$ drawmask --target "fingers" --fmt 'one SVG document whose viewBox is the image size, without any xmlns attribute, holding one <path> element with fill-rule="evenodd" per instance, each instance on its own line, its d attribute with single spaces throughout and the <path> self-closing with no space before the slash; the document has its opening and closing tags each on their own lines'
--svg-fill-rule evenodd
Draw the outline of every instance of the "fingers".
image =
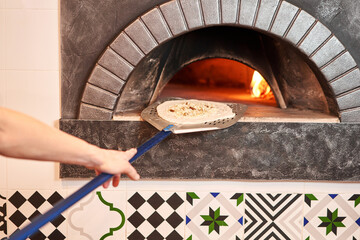
<svg viewBox="0 0 360 240">
<path fill-rule="evenodd" d="M 140 175 L 139 175 L 134 167 L 129 163 L 128 163 L 126 168 L 124 169 L 123 173 L 127 175 L 130 179 L 134 180 L 138 180 L 140 179 Z M 133 148 L 124 152 L 125 157 L 128 162 L 137 152 L 137 149 Z"/>
<path fill-rule="evenodd" d="M 120 179 L 120 175 L 114 175 L 112 178 L 112 183 L 113 187 L 117 187 L 119 185 Z M 111 182 L 111 179 L 107 181 L 103 184 L 102 183 L 103 188 L 106 188 L 104 189 L 108 188 Z M 97 177 L 99 174 L 100 176 L 101 172 L 95 169 L 95 173 Z"/>
<path fill-rule="evenodd" d="M 109 187 L 112 180 L 112 183 L 113 187 L 117 187 L 119 185 L 120 181 L 120 177 L 119 175 L 115 175 L 115 177 L 114 175 L 111 181 L 111 179 L 107 181 L 102 185 L 105 189 Z"/>
<path fill-rule="evenodd" d="M 130 179 L 135 180 L 139 180 L 140 178 L 140 176 L 132 165 L 131 165 L 125 170 L 124 174 L 126 174 Z"/>
<path fill-rule="evenodd" d="M 124 152 L 124 156 L 127 161 L 128 161 L 137 153 L 137 149 L 135 148 L 131 148 L 133 149 L 130 149 Z"/>
<path fill-rule="evenodd" d="M 130 164 L 129 160 L 136 154 L 137 150 L 134 148 L 126 151 L 103 150 L 102 153 L 103 153 L 102 157 L 103 161 L 101 165 L 98 166 L 95 170 L 97 175 L 103 172 L 109 173 L 114 175 L 112 179 L 112 185 L 116 188 L 119 184 L 121 174 L 126 174 L 130 179 L 134 180 L 138 180 L 141 178 L 137 172 L 134 167 Z M 111 183 L 111 181 L 108 181 L 102 185 L 106 189 Z"/>
<path fill-rule="evenodd" d="M 112 183 L 113 187 L 117 187 L 119 185 L 120 179 L 120 175 L 114 175 L 112 181 Z"/>
<path fill-rule="evenodd" d="M 103 188 L 105 188 L 105 189 L 109 187 L 111 180 L 111 179 L 107 181 L 103 184 Z"/>
</svg>

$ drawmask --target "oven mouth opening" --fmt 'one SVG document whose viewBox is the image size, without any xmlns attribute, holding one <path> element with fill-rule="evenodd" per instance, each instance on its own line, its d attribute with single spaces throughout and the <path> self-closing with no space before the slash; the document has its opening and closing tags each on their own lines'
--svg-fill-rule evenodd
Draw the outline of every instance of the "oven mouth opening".
<svg viewBox="0 0 360 240">
<path fill-rule="evenodd" d="M 248 105 L 261 105 L 277 107 L 278 105 L 269 85 L 259 72 L 246 65 L 236 61 L 222 58 L 211 58 L 194 62 L 186 66 L 176 73 L 172 78 L 165 86 L 162 90 L 158 98 L 160 100 L 165 98 L 176 97 L 187 99 L 193 99 L 208 100 L 222 102 L 227 102 L 240 103 Z"/>
<path fill-rule="evenodd" d="M 245 103 L 249 106 L 244 116 L 240 121 L 253 122 L 312 122 L 331 123 L 340 122 L 337 104 L 333 93 L 321 72 L 310 59 L 291 43 L 272 35 L 252 29 L 228 26 L 210 27 L 192 31 L 174 38 L 160 45 L 146 55 L 134 69 L 121 93 L 114 112 L 113 120 L 139 120 L 142 109 L 155 101 L 170 97 L 192 98 L 217 101 Z M 228 68 L 227 78 L 238 73 L 241 69 L 245 69 L 241 75 L 253 75 L 255 69 L 267 80 L 274 97 L 261 99 L 254 98 L 250 96 L 248 79 L 239 81 L 234 81 L 232 85 L 220 78 L 225 73 L 211 71 L 217 68 L 221 68 L 230 63 L 234 66 Z M 196 70 L 207 67 L 205 75 L 199 76 Z M 244 85 L 239 91 L 233 85 Z"/>
</svg>

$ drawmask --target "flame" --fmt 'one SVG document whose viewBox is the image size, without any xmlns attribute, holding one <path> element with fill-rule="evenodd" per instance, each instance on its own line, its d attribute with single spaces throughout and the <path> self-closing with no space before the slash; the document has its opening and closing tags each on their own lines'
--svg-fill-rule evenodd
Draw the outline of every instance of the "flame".
<svg viewBox="0 0 360 240">
<path fill-rule="evenodd" d="M 254 72 L 250 86 L 251 90 L 251 93 L 252 97 L 257 98 L 265 98 L 272 97 L 273 95 L 270 87 L 267 83 L 266 81 L 260 73 L 256 71 L 254 71 Z"/>
</svg>

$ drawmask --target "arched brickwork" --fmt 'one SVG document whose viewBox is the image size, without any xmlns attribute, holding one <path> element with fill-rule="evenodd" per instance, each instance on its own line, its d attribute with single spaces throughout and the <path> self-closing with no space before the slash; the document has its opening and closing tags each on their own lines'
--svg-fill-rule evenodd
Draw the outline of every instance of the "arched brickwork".
<svg viewBox="0 0 360 240">
<path fill-rule="evenodd" d="M 360 118 L 360 70 L 349 52 L 330 30 L 315 18 L 303 10 L 283 0 L 173 0 L 156 7 L 138 18 L 121 32 L 118 36 L 106 49 L 94 68 L 89 78 L 84 91 L 80 108 L 79 119 L 111 120 L 119 95 L 131 72 L 142 59 L 153 49 L 160 44 L 192 30 L 214 26 L 229 25 L 250 28 L 267 32 L 289 41 L 312 60 L 321 71 L 335 94 L 340 111 L 341 122 L 358 122 Z"/>
</svg>

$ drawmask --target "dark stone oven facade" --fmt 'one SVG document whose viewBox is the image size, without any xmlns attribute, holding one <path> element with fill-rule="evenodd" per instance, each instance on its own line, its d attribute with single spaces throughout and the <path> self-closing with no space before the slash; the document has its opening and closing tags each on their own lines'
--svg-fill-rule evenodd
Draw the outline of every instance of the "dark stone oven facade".
<svg viewBox="0 0 360 240">
<path fill-rule="evenodd" d="M 272 123 L 238 123 L 230 130 L 208 133 L 189 134 L 185 136 L 172 136 L 168 142 L 160 145 L 135 163 L 145 178 L 194 178 L 241 179 L 341 180 L 356 181 L 360 178 L 359 162 L 360 144 L 358 139 L 360 114 L 360 52 L 360 18 L 357 13 L 360 9 L 360 3 L 348 0 L 339 1 L 255 0 L 183 0 L 161 1 L 112 1 L 100 2 L 92 0 L 77 2 L 65 0 L 61 2 L 61 47 L 62 115 L 61 126 L 63 130 L 106 148 L 135 147 L 156 132 L 145 122 L 127 122 L 111 121 L 114 114 L 130 109 L 140 111 L 151 99 L 159 82 L 151 82 L 144 72 L 151 70 L 150 76 L 161 76 L 164 63 L 157 57 L 162 46 L 186 34 L 203 29 L 218 27 L 238 28 L 256 32 L 287 43 L 304 56 L 317 74 L 329 104 L 342 122 L 338 124 Z M 79 168 L 62 166 L 61 173 L 62 177 L 89 177 L 90 173 Z M 142 72 L 141 78 L 135 75 Z"/>
</svg>

